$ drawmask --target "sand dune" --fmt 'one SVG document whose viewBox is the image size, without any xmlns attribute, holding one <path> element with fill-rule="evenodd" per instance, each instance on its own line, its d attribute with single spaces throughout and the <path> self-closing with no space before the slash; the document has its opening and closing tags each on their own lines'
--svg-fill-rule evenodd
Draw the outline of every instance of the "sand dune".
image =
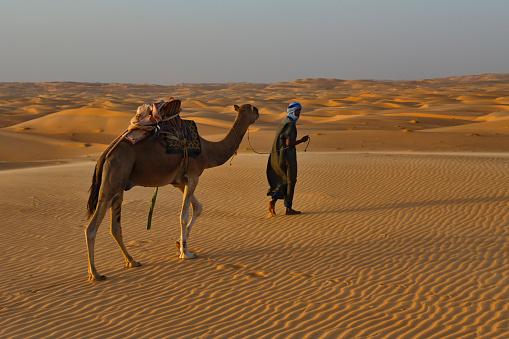
<svg viewBox="0 0 509 339">
<path fill-rule="evenodd" d="M 467 124 L 460 126 L 446 127 L 442 127 L 428 130 L 425 132 L 459 133 L 464 134 L 472 133 L 470 134 L 505 135 L 509 135 L 509 119 L 497 119 L 494 121 L 489 121 L 477 123 Z"/>
<path fill-rule="evenodd" d="M 0 253 L 4 262 L 0 269 L 0 338 L 72 338 L 95 337 L 120 338 L 479 338 L 507 338 L 509 334 L 509 221 L 508 212 L 509 74 L 483 74 L 471 76 L 407 81 L 305 79 L 273 84 L 181 84 L 173 86 L 83 83 L 0 83 L 0 216 Z M 126 270 L 121 252 L 109 232 L 109 216 L 102 222 L 96 242 L 96 266 L 109 280 L 95 283 L 88 282 L 85 237 L 87 192 L 97 157 L 118 134 L 125 130 L 139 105 L 173 97 L 183 100 L 182 118 L 195 120 L 202 137 L 219 141 L 228 131 L 235 118 L 234 104 L 251 103 L 259 108 L 261 116 L 244 137 L 237 156 L 228 164 L 204 171 L 195 194 L 205 209 L 192 231 L 189 246 L 199 257 L 194 260 L 179 260 L 173 244 L 178 235 L 181 193 L 170 185 L 159 190 L 151 231 L 146 231 L 146 220 L 153 188 L 134 187 L 123 196 L 122 225 L 126 247 L 143 266 Z M 294 204 L 304 214 L 285 217 L 281 201 L 276 205 L 277 217 L 268 217 L 265 168 L 274 133 L 290 101 L 299 101 L 305 106 L 298 127 L 299 136 L 309 134 L 311 143 L 298 146 L 299 174 Z"/>
<path fill-rule="evenodd" d="M 184 84 L 172 86 L 66 83 L 15 84 L 9 82 L 0 86 L 3 93 L 0 124 L 8 130 L 24 134 L 51 136 L 72 141 L 107 144 L 127 126 L 138 105 L 174 96 L 183 100 L 182 117 L 196 120 L 202 135 L 217 139 L 222 133 L 226 133 L 235 116 L 233 104 L 251 103 L 259 108 L 262 115 L 258 123 L 258 130 L 251 135 L 262 142 L 257 147 L 267 150 L 270 146 L 271 137 L 267 139 L 264 133 L 274 130 L 277 124 L 285 115 L 284 111 L 288 101 L 299 100 L 304 106 L 304 113 L 299 123 L 300 129 L 311 135 L 322 135 L 330 131 L 363 130 L 368 140 L 374 134 L 387 133 L 394 130 L 419 132 L 406 137 L 413 146 L 404 148 L 396 137 L 377 144 L 371 143 L 369 150 L 407 150 L 432 151 L 437 150 L 428 134 L 420 135 L 426 131 L 433 131 L 435 135 L 440 132 L 440 139 L 444 141 L 442 148 L 452 151 L 469 151 L 464 145 L 474 144 L 474 151 L 506 151 L 503 139 L 493 143 L 480 143 L 476 145 L 469 140 L 478 128 L 484 135 L 506 135 L 508 124 L 505 118 L 508 111 L 506 74 L 402 82 L 364 81 L 346 81 L 334 79 L 302 79 L 287 83 L 269 84 Z M 338 142 L 330 136 L 330 143 L 312 141 L 310 147 L 311 151 L 360 151 L 360 146 L 345 146 L 343 141 Z M 458 142 L 458 134 L 462 134 L 462 141 Z"/>
<path fill-rule="evenodd" d="M 64 140 L 36 135 L 30 135 L 0 130 L 0 142 L 5 146 L 0 148 L 0 158 L 2 162 L 19 162 L 64 159 L 69 159 L 86 156 L 92 153 L 100 152 L 104 149 L 104 145 L 74 141 Z"/>
<path fill-rule="evenodd" d="M 123 132 L 128 126 L 133 115 L 129 113 L 124 113 L 97 108 L 81 108 L 77 109 L 65 110 L 9 127 L 4 129 L 8 131 L 19 132 L 23 134 L 30 134 L 50 136 L 56 138 L 74 141 L 82 141 L 92 143 L 98 143 L 109 144 L 115 137 Z"/>
</svg>

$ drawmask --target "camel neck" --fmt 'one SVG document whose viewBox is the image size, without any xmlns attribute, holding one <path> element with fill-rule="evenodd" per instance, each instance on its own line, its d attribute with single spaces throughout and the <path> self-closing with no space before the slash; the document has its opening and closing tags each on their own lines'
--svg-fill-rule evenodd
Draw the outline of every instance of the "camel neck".
<svg viewBox="0 0 509 339">
<path fill-rule="evenodd" d="M 226 136 L 221 140 L 217 142 L 212 142 L 202 139 L 202 148 L 205 152 L 207 161 L 206 164 L 206 168 L 209 168 L 219 166 L 223 164 L 231 158 L 238 149 L 241 141 L 249 126 L 249 122 L 239 114 L 236 118 L 232 126 Z"/>
</svg>

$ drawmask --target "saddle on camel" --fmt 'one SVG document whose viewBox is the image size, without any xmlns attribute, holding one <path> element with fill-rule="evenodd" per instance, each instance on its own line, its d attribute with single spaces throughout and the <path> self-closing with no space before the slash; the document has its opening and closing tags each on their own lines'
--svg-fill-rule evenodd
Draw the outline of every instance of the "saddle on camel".
<svg viewBox="0 0 509 339">
<path fill-rule="evenodd" d="M 184 120 L 180 118 L 181 106 L 181 101 L 170 98 L 169 102 L 161 101 L 151 104 L 145 104 L 138 107 L 136 115 L 130 120 L 130 125 L 124 134 L 124 138 L 134 144 L 150 136 L 151 139 L 157 139 L 166 146 L 167 153 L 179 153 L 184 154 L 184 160 L 189 156 L 195 157 L 201 153 L 201 147 L 197 129 L 195 122 L 191 120 Z"/>
</svg>

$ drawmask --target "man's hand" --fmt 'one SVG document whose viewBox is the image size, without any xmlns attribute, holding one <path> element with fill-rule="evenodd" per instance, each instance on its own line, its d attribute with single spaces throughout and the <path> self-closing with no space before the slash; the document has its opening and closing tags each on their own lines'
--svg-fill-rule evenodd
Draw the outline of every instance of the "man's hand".
<svg viewBox="0 0 509 339">
<path fill-rule="evenodd" d="M 292 147 L 304 142 L 308 141 L 309 137 L 307 134 L 306 136 L 305 136 L 299 140 L 294 141 L 291 139 L 286 139 L 286 144 L 288 147 Z"/>
</svg>

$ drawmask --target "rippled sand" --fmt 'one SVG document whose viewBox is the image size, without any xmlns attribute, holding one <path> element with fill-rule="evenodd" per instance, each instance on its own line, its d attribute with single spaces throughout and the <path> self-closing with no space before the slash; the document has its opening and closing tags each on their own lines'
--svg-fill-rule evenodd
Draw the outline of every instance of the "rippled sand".
<svg viewBox="0 0 509 339">
<path fill-rule="evenodd" d="M 278 84 L 179 85 L 175 86 L 61 83 L 41 84 L 0 84 L 1 162 L 0 183 L 0 252 L 4 262 L 0 270 L 0 338 L 68 337 L 163 338 L 506 338 L 509 334 L 509 189 L 509 84 L 507 75 L 485 75 L 409 82 L 381 82 L 310 79 Z M 265 172 L 267 156 L 251 152 L 245 136 L 239 155 L 228 164 L 205 171 L 195 194 L 205 208 L 191 234 L 189 249 L 199 255 L 195 260 L 179 260 L 172 241 L 179 236 L 180 191 L 170 186 L 160 189 L 151 230 L 146 231 L 146 219 L 153 189 L 136 187 L 125 194 L 122 221 L 125 242 L 132 256 L 144 266 L 126 270 L 121 252 L 109 232 L 109 216 L 102 224 L 96 242 L 96 265 L 109 279 L 95 284 L 87 281 L 87 259 L 84 230 L 87 194 L 96 158 L 111 140 L 126 128 L 138 104 L 172 96 L 183 100 L 183 117 L 195 120 L 202 135 L 211 140 L 222 138 L 235 118 L 234 104 L 252 103 L 260 109 L 261 117 L 250 129 L 250 142 L 257 151 L 266 152 L 288 101 L 299 100 L 305 108 L 297 130 L 312 137 L 306 153 L 303 145 L 298 146 L 299 174 L 294 204 L 304 214 L 285 217 L 281 201 L 276 206 L 277 217 L 268 217 Z"/>
</svg>

